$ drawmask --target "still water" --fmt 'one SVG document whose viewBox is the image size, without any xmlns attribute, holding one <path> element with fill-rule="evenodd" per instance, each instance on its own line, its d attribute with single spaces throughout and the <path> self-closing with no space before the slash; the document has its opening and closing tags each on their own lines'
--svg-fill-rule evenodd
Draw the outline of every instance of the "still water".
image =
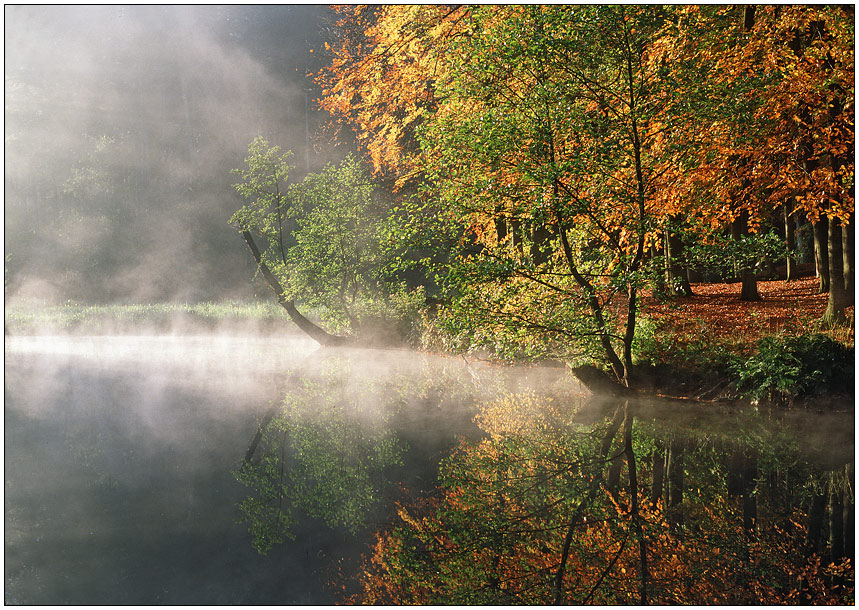
<svg viewBox="0 0 859 610">
<path fill-rule="evenodd" d="M 11 604 L 329 604 L 344 600 L 407 603 L 621 602 L 645 594 L 653 601 L 749 601 L 739 593 L 721 600 L 699 587 L 666 585 L 672 568 L 659 562 L 678 535 L 691 563 L 715 562 L 696 545 L 702 507 L 725 506 L 720 534 L 719 558 L 767 552 L 768 531 L 792 519 L 809 552 L 828 559 L 852 555 L 853 413 L 768 413 L 747 409 L 655 402 L 627 403 L 589 398 L 563 369 L 492 366 L 479 362 L 394 351 L 321 350 L 305 339 L 234 337 L 6 337 L 5 352 L 5 602 Z M 630 536 L 646 540 L 647 572 L 626 582 L 637 565 Z M 788 599 L 792 585 L 771 584 L 770 601 Z M 625 491 L 638 488 L 642 508 Z M 812 577 L 801 595 L 814 595 Z M 409 564 L 407 577 L 393 567 Z M 595 521 L 612 526 L 591 531 Z"/>
</svg>

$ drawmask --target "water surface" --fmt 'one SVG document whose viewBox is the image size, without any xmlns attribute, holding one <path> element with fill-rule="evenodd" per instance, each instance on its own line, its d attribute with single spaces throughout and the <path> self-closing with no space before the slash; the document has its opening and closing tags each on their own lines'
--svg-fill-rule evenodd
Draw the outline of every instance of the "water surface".
<svg viewBox="0 0 859 610">
<path fill-rule="evenodd" d="M 749 514 L 749 482 L 755 480 L 762 525 L 777 504 L 802 508 L 813 496 L 808 477 L 852 478 L 853 413 L 787 413 L 650 401 L 621 405 L 617 401 L 589 399 L 563 369 L 491 366 L 477 361 L 393 351 L 321 350 L 301 338 L 152 336 L 146 337 L 7 337 L 5 349 L 5 602 L 13 604 L 329 604 L 362 590 L 354 577 L 371 547 L 402 523 L 403 512 L 443 500 L 450 489 L 486 491 L 486 481 L 507 477 L 523 459 L 532 471 L 594 447 L 581 439 L 602 435 L 621 407 L 632 413 L 641 480 L 656 478 L 648 465 L 685 455 L 682 506 L 694 507 L 697 498 L 719 493 Z M 534 506 L 562 507 L 563 494 L 577 489 L 570 472 L 555 469 L 526 495 Z M 498 524 L 506 534 L 478 541 L 505 540 L 503 548 L 515 548 L 503 517 L 510 504 L 492 505 L 511 489 L 493 492 L 491 503 L 476 502 L 469 518 Z M 508 587 L 506 596 L 465 599 L 469 602 L 553 601 L 539 598 L 515 599 Z M 564 536 L 557 533 L 540 543 L 546 557 L 560 548 Z M 731 482 L 752 457 L 759 476 Z M 490 468 L 482 484 L 459 476 Z M 487 462 L 485 450 L 494 441 L 505 449 Z M 474 582 L 461 582 L 464 591 L 494 591 Z M 622 490 L 627 472 L 617 465 L 616 485 Z M 445 568 L 445 557 L 434 557 L 434 570 Z M 606 461 L 605 482 L 612 483 L 612 466 Z M 255 440 L 260 420 L 266 421 L 265 434 Z M 672 498 L 666 474 L 665 500 Z M 823 531 L 821 553 L 831 532 Z M 469 460 L 482 455 L 479 468 Z M 574 587 L 566 601 L 577 601 Z"/>
</svg>

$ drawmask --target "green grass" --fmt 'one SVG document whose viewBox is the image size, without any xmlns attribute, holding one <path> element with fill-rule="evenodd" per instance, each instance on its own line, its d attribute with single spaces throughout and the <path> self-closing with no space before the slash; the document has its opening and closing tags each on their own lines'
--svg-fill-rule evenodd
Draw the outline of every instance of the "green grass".
<svg viewBox="0 0 859 610">
<path fill-rule="evenodd" d="M 11 305 L 5 307 L 5 327 L 8 334 L 72 333 L 92 333 L 153 331 L 157 332 L 213 329 L 221 325 L 236 328 L 294 329 L 285 312 L 277 303 L 264 301 L 254 302 L 228 302 L 134 304 L 116 305 L 87 305 L 72 303 L 56 306 Z"/>
</svg>

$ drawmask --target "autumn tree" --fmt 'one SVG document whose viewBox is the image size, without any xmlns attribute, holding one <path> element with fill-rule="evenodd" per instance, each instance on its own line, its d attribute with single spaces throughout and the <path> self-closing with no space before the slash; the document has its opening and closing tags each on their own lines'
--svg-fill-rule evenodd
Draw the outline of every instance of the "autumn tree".
<svg viewBox="0 0 859 610">
<path fill-rule="evenodd" d="M 854 65 L 852 9 L 823 6 L 748 6 L 744 7 L 685 7 L 665 38 L 665 47 L 684 69 L 697 75 L 697 90 L 689 101 L 697 106 L 690 116 L 696 123 L 698 161 L 677 189 L 691 200 L 704 199 L 714 222 L 732 222 L 737 236 L 748 230 L 756 233 L 765 221 L 804 215 L 815 224 L 819 267 L 830 298 L 825 319 L 831 321 L 841 318 L 848 302 L 844 286 L 852 283 L 852 229 L 842 233 L 841 226 L 852 227 L 853 205 L 853 94 Z"/>
<path fill-rule="evenodd" d="M 377 168 L 396 167 L 403 176 L 422 174 L 424 197 L 435 201 L 465 228 L 461 243 L 463 252 L 446 275 L 459 319 L 469 321 L 460 331 L 478 336 L 482 327 L 501 338 L 495 348 L 526 352 L 546 342 L 565 355 L 592 344 L 617 380 L 631 385 L 631 354 L 646 241 L 652 226 L 654 195 L 660 171 L 662 125 L 656 116 L 666 90 L 658 72 L 649 69 L 645 59 L 651 37 L 664 17 L 659 9 L 557 7 L 383 7 L 366 22 L 360 35 L 338 44 L 332 64 L 323 77 L 327 96 L 323 105 L 357 125 Z M 420 154 L 405 153 L 405 135 L 416 134 Z M 369 13 L 355 9 L 351 16 L 359 25 Z"/>
</svg>

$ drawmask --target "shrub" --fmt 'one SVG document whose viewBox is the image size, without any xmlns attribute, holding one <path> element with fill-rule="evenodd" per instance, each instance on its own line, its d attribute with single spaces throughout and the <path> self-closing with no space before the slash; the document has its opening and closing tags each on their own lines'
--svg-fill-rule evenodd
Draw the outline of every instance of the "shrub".
<svg viewBox="0 0 859 610">
<path fill-rule="evenodd" d="M 799 336 L 767 336 L 758 341 L 756 354 L 744 361 L 735 361 L 734 368 L 739 380 L 739 388 L 745 396 L 756 402 L 763 400 L 779 402 L 827 393 L 852 393 L 854 376 L 854 350 L 822 334 L 804 334 Z"/>
</svg>

